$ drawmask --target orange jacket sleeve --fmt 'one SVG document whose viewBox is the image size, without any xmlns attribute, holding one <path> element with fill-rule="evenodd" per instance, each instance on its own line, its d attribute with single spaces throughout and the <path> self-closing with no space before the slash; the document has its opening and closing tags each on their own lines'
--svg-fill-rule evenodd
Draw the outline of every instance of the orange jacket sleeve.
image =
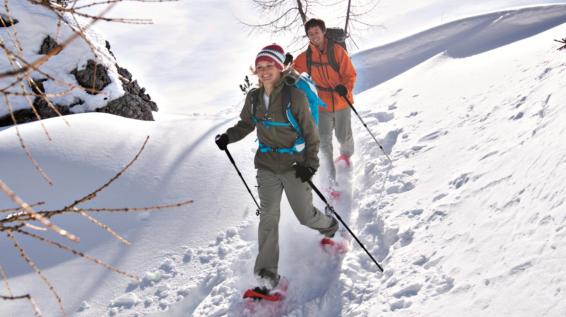
<svg viewBox="0 0 566 317">
<path fill-rule="evenodd" d="M 335 58 L 339 65 L 340 71 L 340 82 L 348 89 L 349 95 L 349 100 L 353 102 L 353 91 L 357 75 L 351 59 L 345 50 L 341 46 L 336 44 L 334 47 L 334 52 Z"/>
</svg>

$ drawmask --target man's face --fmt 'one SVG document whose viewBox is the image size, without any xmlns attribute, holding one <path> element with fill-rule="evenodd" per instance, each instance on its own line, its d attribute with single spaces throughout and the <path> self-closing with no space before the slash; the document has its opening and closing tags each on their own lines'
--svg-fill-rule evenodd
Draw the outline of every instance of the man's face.
<svg viewBox="0 0 566 317">
<path fill-rule="evenodd" d="M 307 34 L 308 37 L 311 43 L 316 46 L 320 48 L 323 46 L 324 42 L 324 34 L 320 27 L 316 26 L 308 29 Z"/>
</svg>

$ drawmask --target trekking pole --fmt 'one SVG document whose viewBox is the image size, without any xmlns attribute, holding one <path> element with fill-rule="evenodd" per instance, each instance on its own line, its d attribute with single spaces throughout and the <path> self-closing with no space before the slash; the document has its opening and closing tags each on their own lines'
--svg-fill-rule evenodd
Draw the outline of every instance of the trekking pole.
<svg viewBox="0 0 566 317">
<path fill-rule="evenodd" d="M 225 151 L 229 159 L 235 168 L 237 172 L 244 184 L 252 198 L 257 207 L 256 214 L 258 216 L 259 216 L 261 212 L 260 211 L 261 209 L 259 205 L 249 187 L 243 177 L 234 160 L 227 148 L 223 151 Z"/>
<path fill-rule="evenodd" d="M 342 95 L 342 96 L 346 101 L 364 126 L 367 130 L 371 136 L 380 148 L 391 164 L 392 164 L 392 160 L 386 152 L 383 147 L 378 141 L 367 125 L 357 111 L 351 102 L 347 97 L 346 95 Z"/>
<path fill-rule="evenodd" d="M 308 180 L 308 182 L 311 187 L 317 194 L 326 205 L 326 210 L 330 210 L 337 218 L 354 238 L 356 241 L 371 259 L 377 266 L 380 272 L 384 271 L 382 267 L 375 259 L 366 248 L 362 243 L 342 219 L 340 216 L 328 202 L 324 196 L 317 187 L 313 184 L 311 180 Z"/>
</svg>

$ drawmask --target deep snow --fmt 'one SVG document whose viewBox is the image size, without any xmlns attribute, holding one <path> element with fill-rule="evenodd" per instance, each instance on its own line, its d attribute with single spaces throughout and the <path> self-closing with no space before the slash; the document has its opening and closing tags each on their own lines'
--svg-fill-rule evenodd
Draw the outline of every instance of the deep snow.
<svg viewBox="0 0 566 317">
<path fill-rule="evenodd" d="M 566 313 L 564 273 L 566 213 L 564 206 L 566 189 L 563 185 L 566 157 L 564 117 L 565 56 L 552 40 L 565 35 L 566 7 L 532 8 L 468 17 L 353 55 L 360 74 L 355 106 L 394 161 L 392 169 L 359 121 L 353 117 L 357 147 L 351 181 L 352 195 L 336 207 L 386 270 L 382 275 L 355 244 L 343 260 L 328 257 L 317 246 L 317 234 L 301 227 L 288 211 L 281 214 L 281 272 L 290 279 L 289 298 L 282 310 L 289 316 L 562 316 Z M 234 123 L 241 104 L 210 114 L 158 114 L 156 122 L 140 122 L 98 113 L 67 116 L 71 128 L 58 119 L 44 120 L 54 141 L 48 143 L 38 123 L 19 126 L 31 151 L 57 184 L 49 189 L 20 150 L 13 128 L 0 129 L 0 154 L 3 180 L 29 202 L 44 200 L 55 208 L 99 186 L 130 160 L 148 134 L 151 139 L 141 158 L 113 185 L 89 205 L 103 207 L 142 206 L 194 199 L 195 203 L 179 209 L 148 214 L 96 215 L 134 243 L 126 248 L 96 227 L 74 217 L 61 217 L 57 222 L 82 237 L 81 248 L 120 268 L 143 276 L 139 284 L 82 260 L 46 254 L 44 247 L 31 242 L 27 248 L 59 290 L 70 315 L 242 316 L 241 292 L 253 282 L 251 270 L 255 254 L 255 233 L 257 222 L 253 203 L 225 155 L 216 149 L 212 137 Z M 35 276 L 26 273 L 16 255 L 2 238 L 2 265 L 11 277 L 10 284 L 15 293 L 31 292 L 47 316 L 61 315 L 53 298 Z M 253 163 L 254 135 L 229 147 L 248 182 L 254 183 Z M 0 302 L 3 314 L 22 316 L 32 313 L 27 303 Z M 389 175 L 383 195 L 381 185 L 387 171 Z M 1 198 L 0 209 L 10 206 Z"/>
</svg>

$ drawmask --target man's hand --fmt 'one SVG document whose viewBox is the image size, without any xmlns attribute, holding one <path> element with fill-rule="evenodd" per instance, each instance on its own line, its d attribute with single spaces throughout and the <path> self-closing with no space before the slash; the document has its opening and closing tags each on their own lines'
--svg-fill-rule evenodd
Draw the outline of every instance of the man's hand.
<svg viewBox="0 0 566 317">
<path fill-rule="evenodd" d="M 227 149 L 227 146 L 229 142 L 229 139 L 227 134 L 223 134 L 221 135 L 217 135 L 215 138 L 215 142 L 217 145 L 219 149 L 223 151 Z"/>
<path fill-rule="evenodd" d="M 344 97 L 348 95 L 348 90 L 344 85 L 338 84 L 334 89 L 340 96 Z"/>
</svg>

